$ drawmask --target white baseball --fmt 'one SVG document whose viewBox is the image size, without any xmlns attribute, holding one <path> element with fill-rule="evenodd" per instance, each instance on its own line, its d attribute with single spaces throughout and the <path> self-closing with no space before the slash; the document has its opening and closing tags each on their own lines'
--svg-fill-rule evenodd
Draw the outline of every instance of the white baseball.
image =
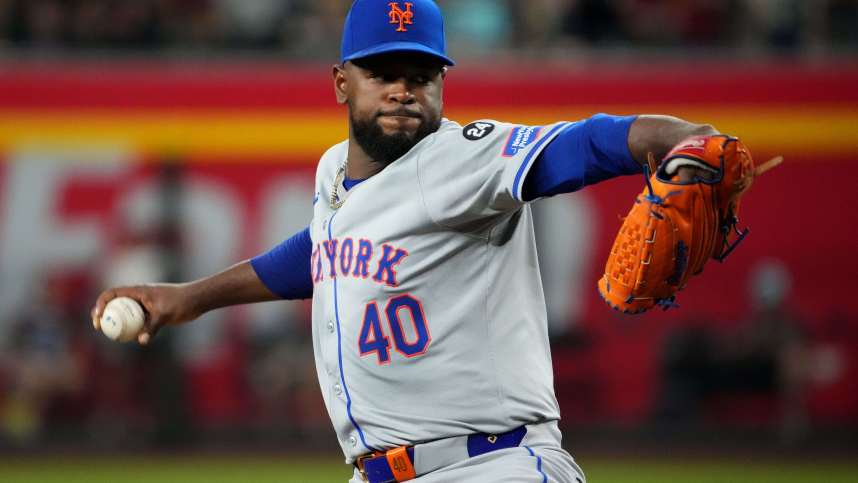
<svg viewBox="0 0 858 483">
<path fill-rule="evenodd" d="M 128 342 L 134 340 L 143 328 L 145 317 L 144 311 L 140 304 L 134 300 L 128 297 L 117 297 L 108 302 L 101 317 L 100 325 L 102 331 L 109 339 L 121 342 Z"/>
</svg>

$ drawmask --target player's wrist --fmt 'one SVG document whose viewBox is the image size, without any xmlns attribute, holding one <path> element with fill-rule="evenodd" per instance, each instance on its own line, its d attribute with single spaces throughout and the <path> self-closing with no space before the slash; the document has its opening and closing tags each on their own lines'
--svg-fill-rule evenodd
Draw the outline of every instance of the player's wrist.
<svg viewBox="0 0 858 483">
<path fill-rule="evenodd" d="M 200 281 L 176 284 L 172 288 L 175 292 L 175 298 L 176 306 L 174 323 L 182 323 L 194 320 L 216 307 L 213 306 L 213 298 L 210 294 L 210 290 L 206 290 L 204 279 Z"/>
<path fill-rule="evenodd" d="M 652 153 L 658 163 L 666 156 L 668 152 L 685 139 L 691 136 L 704 136 L 715 135 L 720 132 L 710 124 L 699 124 L 686 121 L 672 116 L 652 115 L 640 115 L 631 125 L 628 136 L 628 144 L 629 150 L 635 160 L 642 165 L 647 164 L 649 153 Z"/>
</svg>

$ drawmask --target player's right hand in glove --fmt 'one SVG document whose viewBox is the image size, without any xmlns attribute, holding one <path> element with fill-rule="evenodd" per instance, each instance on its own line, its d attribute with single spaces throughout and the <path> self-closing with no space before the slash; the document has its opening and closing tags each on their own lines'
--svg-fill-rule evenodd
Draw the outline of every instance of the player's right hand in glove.
<svg viewBox="0 0 858 483">
<path fill-rule="evenodd" d="M 604 275 L 598 283 L 599 292 L 611 307 L 625 313 L 640 313 L 658 305 L 666 308 L 673 307 L 676 293 L 684 288 L 690 276 L 701 273 L 708 259 L 724 260 L 749 231 L 737 229 L 740 198 L 751 187 L 753 179 L 782 162 L 780 156 L 756 168 L 748 150 L 738 139 L 725 135 L 692 136 L 676 146 L 657 167 L 651 156 L 648 172 L 654 171 L 623 223 L 609 256 Z M 729 241 L 734 233 L 738 236 L 735 241 Z"/>
</svg>

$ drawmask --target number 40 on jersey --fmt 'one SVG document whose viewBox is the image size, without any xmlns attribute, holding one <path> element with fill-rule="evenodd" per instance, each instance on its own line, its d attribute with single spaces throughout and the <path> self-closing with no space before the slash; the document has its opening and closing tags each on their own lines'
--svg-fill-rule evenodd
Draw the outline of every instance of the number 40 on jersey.
<svg viewBox="0 0 858 483">
<path fill-rule="evenodd" d="M 411 358 L 419 356 L 425 353 L 431 341 L 431 337 L 427 325 L 422 306 L 419 300 L 407 293 L 390 299 L 382 312 L 375 300 L 366 305 L 358 343 L 361 356 L 364 357 L 376 354 L 378 364 L 385 365 L 390 363 L 391 357 L 391 346 L 406 358 Z M 403 320 L 410 320 L 413 325 L 413 334 L 410 341 L 403 327 Z"/>
</svg>

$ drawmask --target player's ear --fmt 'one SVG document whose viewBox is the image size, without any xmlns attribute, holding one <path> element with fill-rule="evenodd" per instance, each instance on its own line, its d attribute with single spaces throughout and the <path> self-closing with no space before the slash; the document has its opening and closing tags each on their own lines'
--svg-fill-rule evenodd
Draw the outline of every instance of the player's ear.
<svg viewBox="0 0 858 483">
<path fill-rule="evenodd" d="M 441 76 L 442 80 L 447 78 L 446 77 L 448 72 L 448 67 L 444 66 L 441 70 Z"/>
<path fill-rule="evenodd" d="M 345 104 L 347 101 L 347 97 L 346 90 L 348 82 L 347 81 L 346 69 L 344 64 L 335 64 L 332 69 L 332 73 L 336 98 L 338 104 Z"/>
</svg>

